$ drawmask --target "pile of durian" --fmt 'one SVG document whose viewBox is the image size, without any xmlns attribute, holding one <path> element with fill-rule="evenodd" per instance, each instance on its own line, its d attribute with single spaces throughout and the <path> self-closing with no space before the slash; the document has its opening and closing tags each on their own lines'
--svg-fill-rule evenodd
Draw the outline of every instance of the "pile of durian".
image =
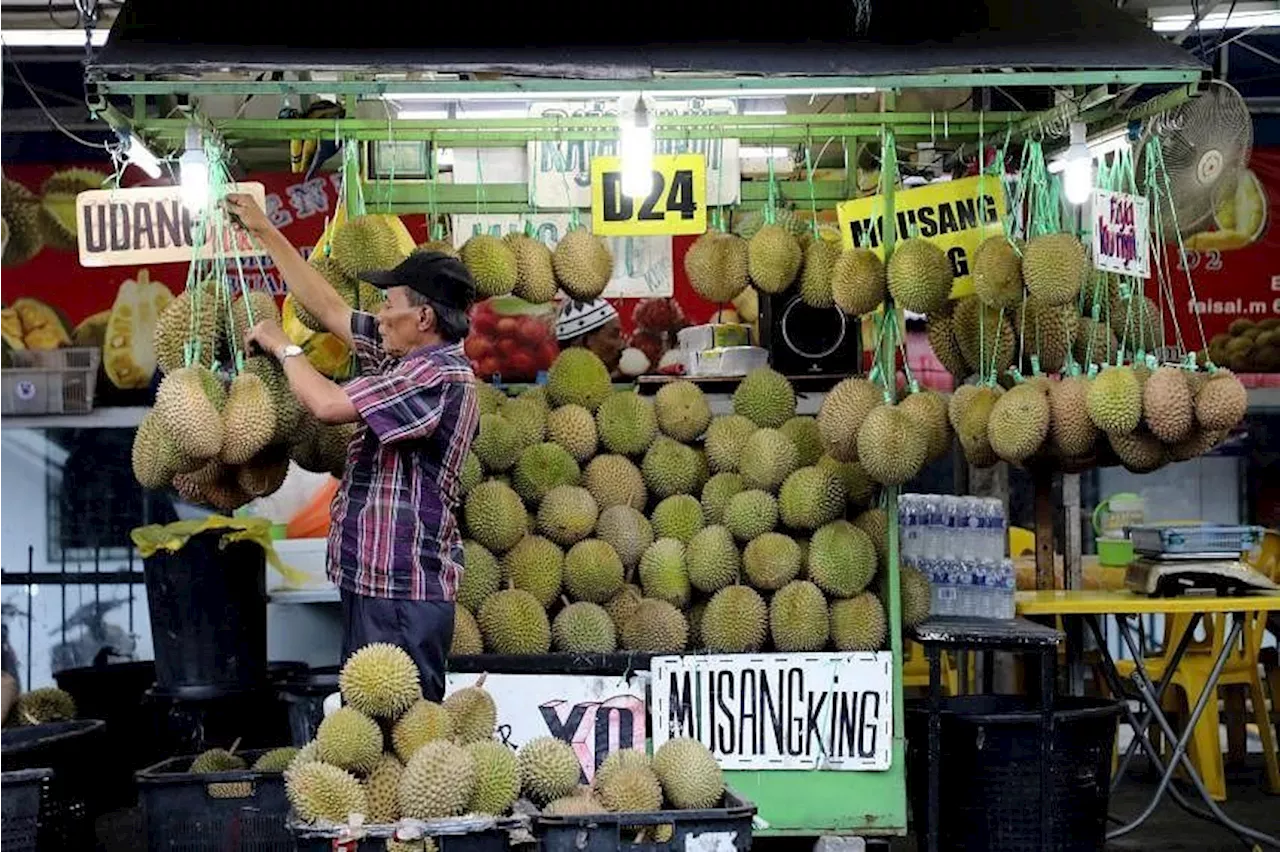
<svg viewBox="0 0 1280 852">
<path fill-rule="evenodd" d="M 511 398 L 489 385 L 480 385 L 480 426 L 460 481 L 465 570 L 459 588 L 453 655 L 506 654 L 711 651 L 716 652 L 877 650 L 885 646 L 888 621 L 882 599 L 888 518 L 877 504 L 877 482 L 897 481 L 907 464 L 945 453 L 950 440 L 945 401 L 936 394 L 917 394 L 895 406 L 883 406 L 883 392 L 868 381 L 835 394 L 818 418 L 796 416 L 796 394 L 787 379 L 769 368 L 755 371 L 742 381 L 733 398 L 733 414 L 714 417 L 703 391 L 689 380 L 667 384 L 652 398 L 613 388 L 605 366 L 588 349 L 570 348 L 550 368 L 547 383 Z M 902 570 L 903 622 L 914 625 L 928 614 L 928 583 L 918 571 Z M 850 441 L 842 421 L 867 408 L 866 446 Z M 928 435 L 917 459 L 902 459 L 902 419 L 911 423 L 909 435 Z"/>
<path fill-rule="evenodd" d="M 508 815 L 522 796 L 551 814 L 658 811 L 666 801 L 673 808 L 708 808 L 719 804 L 725 792 L 720 767 L 704 746 L 690 739 L 668 741 L 651 760 L 638 750 L 610 755 L 587 787 L 578 758 L 570 744 L 551 736 L 530 740 L 517 751 L 494 738 L 498 714 L 492 698 L 483 687 L 484 677 L 437 703 L 422 698 L 417 667 L 400 647 L 378 642 L 356 651 L 342 668 L 338 682 L 345 705 L 324 717 L 313 740 L 292 756 L 284 772 L 288 797 L 296 816 L 305 823 L 347 823 L 352 814 L 363 814 L 365 824 L 386 825 L 406 819 L 424 821 L 471 815 Z"/>
</svg>

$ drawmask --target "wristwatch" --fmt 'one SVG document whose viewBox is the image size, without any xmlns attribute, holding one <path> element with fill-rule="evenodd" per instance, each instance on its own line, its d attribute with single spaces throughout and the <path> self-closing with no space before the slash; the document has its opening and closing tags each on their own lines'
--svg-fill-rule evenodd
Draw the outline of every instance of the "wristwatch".
<svg viewBox="0 0 1280 852">
<path fill-rule="evenodd" d="M 295 344 L 288 344 L 279 348 L 276 353 L 277 360 L 282 364 L 289 358 L 303 354 L 303 349 L 299 346 Z"/>
</svg>

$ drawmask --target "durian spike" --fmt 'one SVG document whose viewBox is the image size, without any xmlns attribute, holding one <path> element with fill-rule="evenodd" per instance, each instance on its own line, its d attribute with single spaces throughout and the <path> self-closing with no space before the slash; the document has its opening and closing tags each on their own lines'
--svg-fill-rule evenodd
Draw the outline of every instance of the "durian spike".
<svg viewBox="0 0 1280 852">
<path fill-rule="evenodd" d="M 486 673 L 482 673 L 473 686 L 476 688 L 483 688 L 483 685 L 487 677 L 487 671 Z"/>
<path fill-rule="evenodd" d="M 569 606 L 571 602 L 567 595 L 561 595 L 560 598 L 561 601 L 564 606 Z"/>
</svg>

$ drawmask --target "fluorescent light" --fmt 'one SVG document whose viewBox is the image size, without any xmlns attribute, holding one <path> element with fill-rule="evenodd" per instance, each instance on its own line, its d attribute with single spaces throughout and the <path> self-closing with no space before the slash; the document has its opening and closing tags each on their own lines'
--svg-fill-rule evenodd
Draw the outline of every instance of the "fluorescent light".
<svg viewBox="0 0 1280 852">
<path fill-rule="evenodd" d="M 790 161 L 791 148 L 779 146 L 768 147 L 748 146 L 740 146 L 739 151 L 740 159 L 746 160 L 753 159 L 758 159 L 762 160 L 769 159 Z"/>
<path fill-rule="evenodd" d="M 153 179 L 160 177 L 161 169 L 159 160 L 153 152 L 137 137 L 125 130 L 118 130 L 117 134 L 122 144 L 122 152 L 128 163 L 136 166 Z"/>
<path fill-rule="evenodd" d="M 848 94 L 872 94 L 878 91 L 875 87 L 843 86 L 828 87 L 748 88 L 699 88 L 692 86 L 687 89 L 657 89 L 650 92 L 651 97 L 662 99 L 705 98 L 749 98 L 770 99 L 794 96 Z M 394 101 L 472 102 L 479 101 L 510 101 L 513 93 L 509 91 L 445 92 L 396 92 L 379 95 L 383 100 Z M 563 90 L 519 92 L 519 97 L 526 100 L 578 100 L 589 101 L 612 100 L 635 97 L 637 92 L 624 90 L 575 91 L 569 83 Z M 466 84 L 453 83 L 459 87 Z"/>
<path fill-rule="evenodd" d="M 1084 122 L 1072 122 L 1070 128 L 1071 144 L 1063 158 L 1065 162 L 1063 173 L 1063 191 L 1067 201 L 1078 206 L 1088 200 L 1093 188 L 1093 163 L 1091 153 L 1085 142 L 1087 129 Z"/>
<path fill-rule="evenodd" d="M 449 112 L 446 106 L 436 108 L 428 108 L 398 109 L 396 114 L 398 119 L 407 120 L 444 120 L 449 118 Z"/>
<path fill-rule="evenodd" d="M 187 209 L 195 213 L 203 213 L 208 203 L 210 180 L 208 159 L 203 147 L 200 131 L 195 128 L 188 128 L 186 132 L 186 149 L 179 159 L 180 170 L 179 174 L 182 202 Z"/>
<path fill-rule="evenodd" d="M 1094 159 L 1100 159 L 1107 155 L 1132 145 L 1127 127 L 1120 127 L 1104 133 L 1086 142 L 1089 154 Z M 1064 170 L 1067 163 L 1067 152 L 1063 151 L 1054 157 L 1048 165 L 1047 171 L 1055 174 Z"/>
<path fill-rule="evenodd" d="M 1244 29 L 1280 26 L 1280 9 L 1271 9 L 1243 10 L 1238 9 L 1232 12 L 1212 13 L 1203 17 L 1198 24 L 1200 30 Z M 1194 25 L 1195 16 L 1190 14 L 1160 15 L 1151 20 L 1151 28 L 1158 32 L 1172 32 L 1179 33 Z"/>
<path fill-rule="evenodd" d="M 783 115 L 787 114 L 785 98 L 779 97 L 777 98 L 740 98 L 740 110 L 743 115 L 757 116 L 776 115 Z"/>
<path fill-rule="evenodd" d="M 653 188 L 653 161 L 654 141 L 653 130 L 643 96 L 640 96 L 633 111 L 619 110 L 620 141 L 619 148 L 622 168 L 621 189 L 623 194 L 634 199 L 645 199 Z"/>
<path fill-rule="evenodd" d="M 43 29 L 23 29 L 0 29 L 0 38 L 8 47 L 60 47 L 83 48 L 86 42 L 85 31 L 81 29 L 51 28 Z M 95 28 L 91 35 L 91 44 L 97 48 L 106 43 L 109 30 Z"/>
</svg>

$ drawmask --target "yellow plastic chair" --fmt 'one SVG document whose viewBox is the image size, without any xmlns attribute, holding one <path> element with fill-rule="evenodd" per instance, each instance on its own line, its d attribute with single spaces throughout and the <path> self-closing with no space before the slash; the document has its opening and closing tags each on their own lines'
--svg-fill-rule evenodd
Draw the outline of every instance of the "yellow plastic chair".
<svg viewBox="0 0 1280 852">
<path fill-rule="evenodd" d="M 903 668 L 902 672 L 904 688 L 929 688 L 929 666 L 927 656 L 921 644 L 908 640 L 904 644 Z M 944 652 L 941 658 L 942 692 L 947 696 L 955 696 L 960 694 L 959 668 L 952 653 Z M 973 669 L 971 665 L 969 672 L 972 680 Z M 969 686 L 972 691 L 972 681 Z"/>
<path fill-rule="evenodd" d="M 1025 554 L 1035 554 L 1035 537 L 1034 532 L 1020 527 L 1010 526 L 1008 530 L 1008 541 L 1010 558 L 1015 559 Z"/>
</svg>

